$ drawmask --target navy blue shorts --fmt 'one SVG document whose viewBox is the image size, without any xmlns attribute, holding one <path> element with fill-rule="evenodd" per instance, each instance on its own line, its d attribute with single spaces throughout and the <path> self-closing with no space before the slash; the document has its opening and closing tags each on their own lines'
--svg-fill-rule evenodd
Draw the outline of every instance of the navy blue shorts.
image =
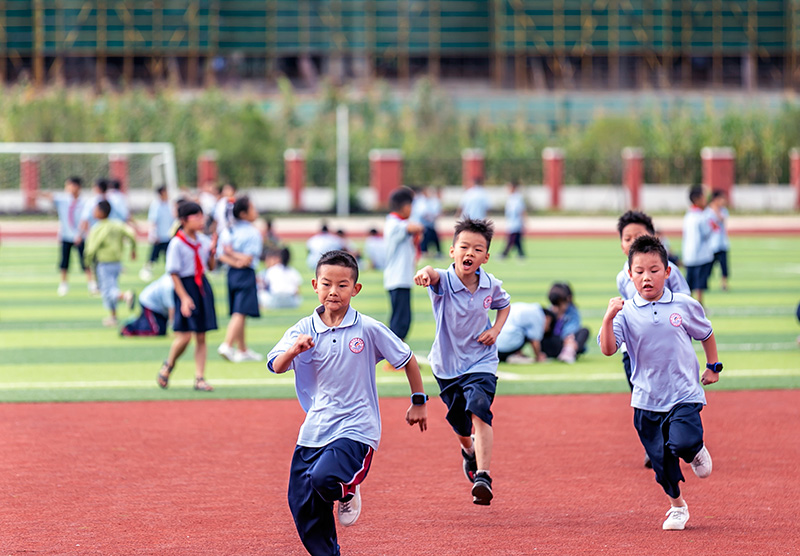
<svg viewBox="0 0 800 556">
<path fill-rule="evenodd" d="M 688 266 L 685 267 L 686 273 L 685 277 L 691 291 L 698 290 L 706 290 L 708 279 L 712 269 L 713 263 L 714 261 L 700 265 Z"/>
<path fill-rule="evenodd" d="M 411 288 L 396 288 L 389 291 L 391 306 L 391 313 L 389 325 L 390 330 L 401 339 L 405 339 L 409 331 L 412 319 L 411 302 Z"/>
<path fill-rule="evenodd" d="M 194 276 L 180 278 L 183 286 L 194 302 L 195 308 L 187 319 L 180 311 L 181 303 L 176 293 L 172 292 L 175 304 L 173 331 L 178 332 L 191 332 L 202 333 L 211 330 L 217 330 L 217 324 L 213 292 L 209 283 L 204 274 L 202 280 L 203 294 L 194 281 Z"/>
<path fill-rule="evenodd" d="M 700 413 L 703 408 L 701 403 L 676 404 L 669 412 L 656 412 L 634 408 L 634 425 L 647 454 L 650 458 L 656 479 L 669 497 L 676 498 L 680 496 L 680 482 L 684 480 L 680 465 L 680 458 L 689 464 L 703 447 L 703 428 Z"/>
<path fill-rule="evenodd" d="M 230 315 L 237 313 L 252 317 L 260 317 L 255 270 L 248 267 L 239 269 L 235 268 L 229 268 L 227 277 L 228 285 Z"/>
<path fill-rule="evenodd" d="M 715 253 L 714 260 L 711 264 L 712 264 L 712 270 L 714 265 L 718 263 L 720 265 L 721 273 L 722 277 L 726 278 L 729 276 L 727 251 L 720 251 Z"/>
<path fill-rule="evenodd" d="M 151 244 L 151 252 L 149 262 L 154 263 L 158 260 L 162 252 L 166 257 L 167 248 L 169 244 L 169 241 L 166 242 L 156 242 Z"/>
<path fill-rule="evenodd" d="M 336 440 L 325 446 L 315 448 L 296 446 L 291 465 L 288 492 L 288 502 L 300 538 L 308 552 L 313 555 L 339 555 L 339 551 L 332 503 L 355 493 L 356 486 L 363 482 L 369 471 L 374 453 L 370 446 L 354 440 L 344 438 Z"/>
<path fill-rule="evenodd" d="M 444 379 L 436 378 L 440 388 L 440 397 L 448 409 L 446 419 L 456 433 L 466 438 L 472 434 L 473 428 L 471 416 L 475 415 L 484 422 L 491 426 L 493 416 L 491 409 L 496 390 L 497 378 L 493 373 L 469 373 L 453 379 Z"/>
</svg>

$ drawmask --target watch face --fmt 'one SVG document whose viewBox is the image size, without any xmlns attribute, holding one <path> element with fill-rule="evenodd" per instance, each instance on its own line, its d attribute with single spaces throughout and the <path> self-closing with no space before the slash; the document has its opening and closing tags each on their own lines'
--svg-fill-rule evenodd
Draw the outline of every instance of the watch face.
<svg viewBox="0 0 800 556">
<path fill-rule="evenodd" d="M 412 396 L 412 404 L 417 405 L 421 405 L 425 404 L 427 400 L 427 396 L 424 394 L 415 394 L 413 395 Z"/>
</svg>

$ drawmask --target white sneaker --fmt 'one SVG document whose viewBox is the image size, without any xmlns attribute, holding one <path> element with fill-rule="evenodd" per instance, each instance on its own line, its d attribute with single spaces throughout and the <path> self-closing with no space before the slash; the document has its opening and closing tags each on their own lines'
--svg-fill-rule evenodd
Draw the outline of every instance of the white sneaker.
<svg viewBox="0 0 800 556">
<path fill-rule="evenodd" d="M 62 297 L 66 296 L 69 290 L 69 286 L 67 282 L 61 282 L 58 287 L 57 292 L 58 297 Z"/>
<path fill-rule="evenodd" d="M 139 276 L 140 280 L 147 282 L 151 281 L 153 279 L 153 275 L 152 271 L 148 268 L 144 267 L 146 268 L 142 268 L 139 272 Z"/>
<path fill-rule="evenodd" d="M 261 354 L 250 349 L 243 351 L 237 351 L 236 356 L 237 361 L 254 361 L 258 362 L 263 361 L 264 357 Z"/>
<path fill-rule="evenodd" d="M 688 506 L 683 506 L 679 507 L 671 507 L 669 511 L 666 514 L 667 518 L 662 525 L 662 530 L 683 530 L 689 518 Z"/>
<path fill-rule="evenodd" d="M 712 460 L 710 454 L 704 445 L 690 464 L 696 476 L 700 478 L 706 478 L 712 473 Z"/>
<path fill-rule="evenodd" d="M 94 280 L 92 280 L 88 282 L 88 290 L 90 295 L 99 295 L 100 291 L 97 282 Z"/>
<path fill-rule="evenodd" d="M 222 343 L 217 350 L 218 354 L 228 361 L 232 362 L 236 362 L 236 352 L 232 346 Z"/>
<path fill-rule="evenodd" d="M 506 359 L 506 363 L 513 364 L 533 364 L 535 360 L 533 358 L 526 356 L 522 354 L 511 354 Z"/>
<path fill-rule="evenodd" d="M 348 527 L 354 525 L 360 515 L 361 509 L 361 504 L 360 485 L 356 485 L 355 495 L 348 501 L 339 500 L 337 512 L 339 522 L 343 527 Z"/>
</svg>

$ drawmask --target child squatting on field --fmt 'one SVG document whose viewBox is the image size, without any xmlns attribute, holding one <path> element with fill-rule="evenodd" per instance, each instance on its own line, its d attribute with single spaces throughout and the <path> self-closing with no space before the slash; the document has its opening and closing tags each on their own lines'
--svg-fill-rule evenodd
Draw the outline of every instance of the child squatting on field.
<svg viewBox="0 0 800 556">
<path fill-rule="evenodd" d="M 442 400 L 448 408 L 446 418 L 457 435 L 462 448 L 463 470 L 468 480 L 473 483 L 471 492 L 474 504 L 489 505 L 493 497 L 492 480 L 489 473 L 493 446 L 493 435 L 491 405 L 495 395 L 497 378 L 498 352 L 495 342 L 510 312 L 510 300 L 500 281 L 490 274 L 481 270 L 481 265 L 488 261 L 493 229 L 491 221 L 466 219 L 457 222 L 450 255 L 455 261 L 447 270 L 425 267 L 415 274 L 414 283 L 427 288 L 431 299 L 436 327 L 435 337 L 429 358 L 433 373 L 440 387 Z M 495 324 L 490 323 L 488 312 L 497 309 Z"/>
<path fill-rule="evenodd" d="M 383 324 L 354 310 L 349 302 L 363 287 L 358 281 L 358 264 L 353 256 L 341 249 L 322 254 L 312 284 L 320 303 L 313 313 L 290 328 L 268 355 L 267 368 L 278 375 L 294 368 L 297 397 L 306 415 L 300 430 L 291 465 L 287 500 L 300 538 L 309 553 L 316 556 L 340 554 L 333 512 L 333 502 L 338 501 L 338 519 L 342 526 L 354 525 L 361 512 L 360 486 L 369 471 L 373 455 L 379 444 L 381 429 L 375 367 L 384 358 L 397 369 L 404 368 L 412 393 L 406 420 L 409 425 L 418 424 L 422 432 L 427 428 L 427 400 L 417 361 L 410 348 Z"/>
<path fill-rule="evenodd" d="M 631 361 L 632 405 L 634 409 L 634 425 L 653 467 L 657 481 L 668 495 L 671 505 L 662 527 L 666 530 L 683 530 L 689 518 L 688 506 L 681 494 L 679 483 L 684 480 L 680 467 L 680 458 L 689 463 L 697 477 L 707 478 L 712 470 L 712 461 L 703 439 L 703 428 L 700 413 L 707 400 L 702 386 L 717 382 L 722 369 L 712 328 L 699 302 L 687 295 L 670 291 L 665 285 L 670 273 L 666 250 L 658 239 L 646 234 L 633 241 L 629 251 L 629 273 L 638 293 L 627 302 L 620 297 L 610 299 L 597 342 L 605 355 L 611 356 L 625 341 Z M 692 339 L 701 341 L 707 361 L 706 368 L 700 379 L 698 359 L 692 346 Z"/>
</svg>

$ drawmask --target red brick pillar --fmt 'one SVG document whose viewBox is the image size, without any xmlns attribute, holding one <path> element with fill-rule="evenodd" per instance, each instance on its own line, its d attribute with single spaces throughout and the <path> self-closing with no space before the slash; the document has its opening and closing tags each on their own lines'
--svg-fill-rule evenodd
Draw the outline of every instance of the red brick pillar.
<svg viewBox="0 0 800 556">
<path fill-rule="evenodd" d="M 800 210 L 800 150 L 795 148 L 790 150 L 790 183 L 795 192 L 795 197 L 794 206 L 795 210 Z"/>
<path fill-rule="evenodd" d="M 564 153 L 563 149 L 557 148 L 545 148 L 542 153 L 543 165 L 543 182 L 545 186 L 550 192 L 550 208 L 554 210 L 560 210 L 561 205 L 560 200 L 560 195 L 563 184 Z"/>
<path fill-rule="evenodd" d="M 211 182 L 216 186 L 218 181 L 218 173 L 217 152 L 214 150 L 206 150 L 197 158 L 197 187 L 200 188 L 205 184 Z"/>
<path fill-rule="evenodd" d="M 725 192 L 731 205 L 733 204 L 733 188 L 735 177 L 735 154 L 733 149 L 728 147 L 705 147 L 701 150 L 702 168 L 702 184 L 712 190 L 721 190 Z"/>
<path fill-rule="evenodd" d="M 633 210 L 639 210 L 641 206 L 641 189 L 643 182 L 644 172 L 643 149 L 631 147 L 623 148 L 622 154 L 623 164 L 623 186 L 629 193 L 629 208 Z"/>
<path fill-rule="evenodd" d="M 474 184 L 477 179 L 483 180 L 485 177 L 485 153 L 483 149 L 464 149 L 462 152 L 462 185 L 466 187 Z"/>
<path fill-rule="evenodd" d="M 403 160 L 402 153 L 396 149 L 373 149 L 369 151 L 370 171 L 370 187 L 375 191 L 376 197 L 377 208 L 385 210 L 388 205 L 388 200 L 392 191 L 402 186 L 403 180 Z"/>
<path fill-rule="evenodd" d="M 20 157 L 20 187 L 23 200 L 23 206 L 25 211 L 31 211 L 36 209 L 36 202 L 40 185 L 40 178 L 39 157 L 35 155 L 22 154 Z"/>
<path fill-rule="evenodd" d="M 124 154 L 113 153 L 109 155 L 109 178 L 120 181 L 120 190 L 124 193 L 128 192 L 129 182 L 129 165 L 128 156 Z"/>
<path fill-rule="evenodd" d="M 292 210 L 302 210 L 302 196 L 305 185 L 306 177 L 306 163 L 305 154 L 302 149 L 287 149 L 284 153 L 285 175 L 285 185 L 290 194 Z"/>
</svg>

